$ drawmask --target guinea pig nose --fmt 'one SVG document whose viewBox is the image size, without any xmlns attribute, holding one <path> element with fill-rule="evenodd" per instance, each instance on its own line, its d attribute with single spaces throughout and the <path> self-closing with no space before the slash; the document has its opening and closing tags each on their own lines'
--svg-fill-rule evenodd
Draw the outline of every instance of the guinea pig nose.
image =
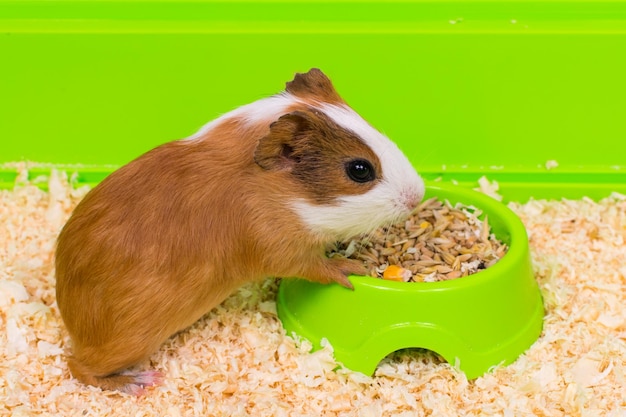
<svg viewBox="0 0 626 417">
<path fill-rule="evenodd" d="M 413 198 L 414 199 L 409 200 L 407 205 L 409 209 L 413 210 L 414 209 L 419 205 L 421 200 L 417 197 Z"/>
<path fill-rule="evenodd" d="M 421 201 L 421 197 L 417 194 L 412 192 L 410 192 L 404 195 L 404 203 L 407 209 L 412 211 L 414 209 L 419 205 Z"/>
</svg>

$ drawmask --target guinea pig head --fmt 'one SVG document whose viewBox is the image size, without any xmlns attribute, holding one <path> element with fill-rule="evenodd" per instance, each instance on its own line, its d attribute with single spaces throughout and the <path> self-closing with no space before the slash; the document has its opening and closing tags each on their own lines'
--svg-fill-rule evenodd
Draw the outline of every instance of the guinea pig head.
<svg viewBox="0 0 626 417">
<path fill-rule="evenodd" d="M 269 133 L 260 140 L 255 151 L 254 160 L 263 170 L 279 170 L 297 184 L 298 194 L 290 203 L 293 209 L 311 232 L 329 239 L 344 239 L 372 231 L 381 225 L 390 224 L 407 217 L 418 205 L 424 195 L 424 183 L 406 157 L 394 143 L 371 126 L 347 105 L 334 90 L 329 80 L 319 71 L 312 71 L 306 74 L 298 74 L 292 82 L 287 84 L 287 93 L 297 96 L 299 103 L 296 109 L 282 115 L 270 125 Z"/>
</svg>

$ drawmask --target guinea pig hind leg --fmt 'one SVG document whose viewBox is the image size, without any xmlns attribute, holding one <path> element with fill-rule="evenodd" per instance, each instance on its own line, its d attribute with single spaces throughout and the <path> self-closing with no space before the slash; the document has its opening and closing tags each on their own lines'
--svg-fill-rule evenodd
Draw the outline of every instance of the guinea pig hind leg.
<svg viewBox="0 0 626 417">
<path fill-rule="evenodd" d="M 158 385 L 163 382 L 163 374 L 157 371 L 124 371 L 117 373 L 102 376 L 94 374 L 93 371 L 75 358 L 71 356 L 68 360 L 70 370 L 73 376 L 84 384 L 98 387 L 104 390 L 115 390 L 137 396 L 144 395 L 146 387 Z"/>
</svg>

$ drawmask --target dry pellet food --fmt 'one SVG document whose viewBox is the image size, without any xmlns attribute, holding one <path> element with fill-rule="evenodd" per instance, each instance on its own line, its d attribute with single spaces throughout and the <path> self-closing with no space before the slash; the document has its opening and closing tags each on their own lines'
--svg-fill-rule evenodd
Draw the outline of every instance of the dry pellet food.
<svg viewBox="0 0 626 417">
<path fill-rule="evenodd" d="M 480 220 L 481 211 L 473 206 L 452 205 L 448 202 L 443 202 L 434 197 L 421 203 L 412 216 L 403 223 L 377 229 L 374 233 L 339 243 L 331 252 L 331 256 L 340 256 L 363 261 L 371 276 L 391 280 L 409 282 L 434 282 L 465 277 L 495 264 L 507 252 L 507 245 L 500 241 L 491 232 L 487 216 Z"/>
</svg>

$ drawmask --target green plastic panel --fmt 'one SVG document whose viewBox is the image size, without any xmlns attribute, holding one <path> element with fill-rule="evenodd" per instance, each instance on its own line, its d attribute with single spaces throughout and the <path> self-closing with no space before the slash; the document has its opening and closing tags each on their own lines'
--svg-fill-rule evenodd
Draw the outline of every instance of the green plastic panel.
<svg viewBox="0 0 626 417">
<path fill-rule="evenodd" d="M 82 164 L 80 180 L 95 183 L 116 167 L 163 142 L 188 136 L 209 120 L 236 107 L 282 90 L 293 74 L 317 66 L 330 76 L 341 95 L 364 117 L 398 143 L 425 178 L 438 178 L 474 187 L 480 175 L 499 182 L 506 199 L 604 197 L 612 191 L 626 191 L 626 1 L 129 1 L 0 1 L 0 163 L 25 160 L 63 165 Z M 14 169 L 0 170 L 0 183 L 7 188 L 14 182 Z M 546 170 L 547 161 L 557 161 L 558 167 Z"/>
</svg>

